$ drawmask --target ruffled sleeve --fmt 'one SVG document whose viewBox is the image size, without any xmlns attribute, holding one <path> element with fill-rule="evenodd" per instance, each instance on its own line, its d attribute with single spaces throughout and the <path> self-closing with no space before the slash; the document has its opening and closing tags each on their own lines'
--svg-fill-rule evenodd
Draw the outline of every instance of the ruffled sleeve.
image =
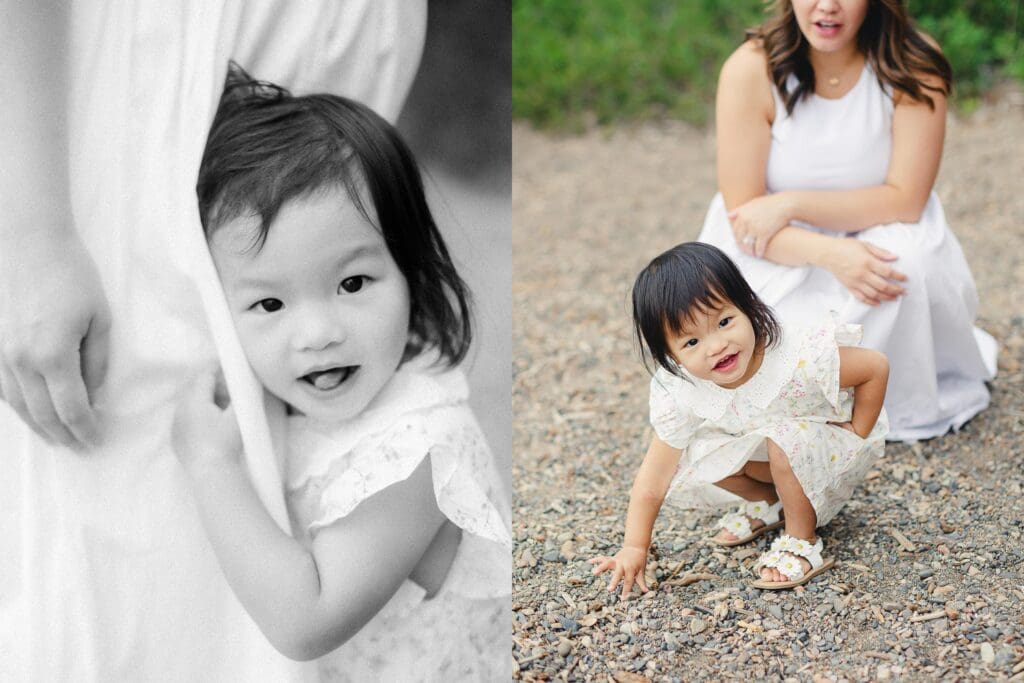
<svg viewBox="0 0 1024 683">
<path fill-rule="evenodd" d="M 832 313 L 824 325 L 807 331 L 798 363 L 798 372 L 802 373 L 809 384 L 817 388 L 834 409 L 841 410 L 841 403 L 846 397 L 841 395 L 839 346 L 859 346 L 862 336 L 862 326 L 840 322 L 836 314 Z"/>
<path fill-rule="evenodd" d="M 685 380 L 669 373 L 663 369 L 658 369 L 651 381 L 649 402 L 650 406 L 650 422 L 659 439 L 674 448 L 685 449 L 702 421 L 690 408 L 685 399 L 686 389 Z"/>
</svg>

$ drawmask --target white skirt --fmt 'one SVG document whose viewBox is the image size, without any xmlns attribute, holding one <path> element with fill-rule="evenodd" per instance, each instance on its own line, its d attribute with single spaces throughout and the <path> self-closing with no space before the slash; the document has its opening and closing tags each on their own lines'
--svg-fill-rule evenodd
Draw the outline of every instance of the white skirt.
<svg viewBox="0 0 1024 683">
<path fill-rule="evenodd" d="M 713 198 L 698 240 L 719 247 L 734 260 L 753 289 L 786 323 L 807 324 L 819 321 L 831 311 L 837 312 L 841 321 L 863 325 L 863 346 L 885 352 L 891 365 L 885 407 L 890 419 L 889 440 L 917 440 L 941 435 L 951 429 L 955 430 L 989 405 L 989 393 L 985 383 L 995 376 L 998 345 L 990 335 L 974 326 L 978 299 L 974 282 L 958 241 L 948 226 L 938 197 L 932 192 L 919 223 L 895 223 L 877 226 L 849 235 L 891 251 L 899 257 L 893 266 L 906 275 L 905 294 L 896 300 L 872 307 L 859 301 L 827 271 L 813 267 L 788 267 L 743 254 L 737 247 L 721 194 Z"/>
</svg>

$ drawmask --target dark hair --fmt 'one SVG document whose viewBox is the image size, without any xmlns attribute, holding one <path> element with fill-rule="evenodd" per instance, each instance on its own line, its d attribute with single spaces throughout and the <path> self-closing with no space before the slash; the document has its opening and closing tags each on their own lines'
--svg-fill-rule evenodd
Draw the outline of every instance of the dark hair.
<svg viewBox="0 0 1024 683">
<path fill-rule="evenodd" d="M 688 242 L 676 246 L 653 259 L 637 276 L 632 293 L 634 332 L 638 341 L 647 351 L 654 362 L 674 375 L 686 378 L 670 355 L 666 333 L 681 334 L 684 324 L 693 322 L 694 313 L 727 303 L 734 305 L 750 319 L 758 346 L 771 347 L 781 338 L 781 329 L 771 309 L 758 298 L 730 258 L 716 247 L 701 242 Z M 649 368 L 646 357 L 641 353 L 645 366 Z"/>
<path fill-rule="evenodd" d="M 924 91 L 929 90 L 949 96 L 952 90 L 952 67 L 942 52 L 929 41 L 910 19 L 901 0 L 868 0 L 868 10 L 857 35 L 857 47 L 866 57 L 880 83 L 885 84 L 934 109 L 934 100 Z M 784 102 L 787 112 L 791 114 L 798 101 L 815 91 L 815 74 L 808 58 L 808 44 L 797 23 L 791 0 L 775 0 L 772 4 L 773 16 L 759 26 L 746 31 L 746 38 L 760 40 L 767 56 L 770 75 Z M 789 93 L 786 80 L 793 73 L 799 82 L 794 90 Z M 941 82 L 938 86 L 925 83 L 921 76 L 935 76 Z"/>
<path fill-rule="evenodd" d="M 450 366 L 464 359 L 471 341 L 470 294 L 455 268 L 427 204 L 419 170 L 408 147 L 389 123 L 365 106 L 347 98 L 323 93 L 299 97 L 274 84 L 254 80 L 232 61 L 201 162 L 197 190 L 202 227 L 208 240 L 218 228 L 241 216 L 260 216 L 252 247 L 261 249 L 278 211 L 287 201 L 307 196 L 330 185 L 343 187 L 362 215 L 380 231 L 393 259 L 407 281 L 410 298 L 410 341 L 405 353 L 406 360 L 433 346 Z M 360 199 L 364 187 L 373 201 L 376 219 Z"/>
</svg>

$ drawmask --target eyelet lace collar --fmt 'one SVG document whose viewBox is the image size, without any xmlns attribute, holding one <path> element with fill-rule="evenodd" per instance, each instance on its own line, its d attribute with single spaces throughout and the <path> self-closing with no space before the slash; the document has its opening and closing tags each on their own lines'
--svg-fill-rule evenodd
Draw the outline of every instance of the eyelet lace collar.
<svg viewBox="0 0 1024 683">
<path fill-rule="evenodd" d="M 800 345 L 800 334 L 784 333 L 775 346 L 765 350 L 761 365 L 755 374 L 742 385 L 733 389 L 724 388 L 709 380 L 703 380 L 687 375 L 688 380 L 678 380 L 678 386 L 686 404 L 694 414 L 703 419 L 713 421 L 720 419 L 731 405 L 739 401 L 748 402 L 760 409 L 767 408 L 793 376 L 793 371 L 799 359 Z"/>
</svg>

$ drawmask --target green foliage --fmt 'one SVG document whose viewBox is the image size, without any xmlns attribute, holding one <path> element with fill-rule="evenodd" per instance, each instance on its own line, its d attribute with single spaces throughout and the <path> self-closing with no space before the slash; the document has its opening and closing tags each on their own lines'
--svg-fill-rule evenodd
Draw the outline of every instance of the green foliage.
<svg viewBox="0 0 1024 683">
<path fill-rule="evenodd" d="M 547 128 L 580 128 L 588 118 L 603 123 L 667 116 L 702 124 L 711 112 L 718 71 L 725 58 L 743 41 L 745 28 L 758 24 L 765 14 L 763 0 L 582 0 L 513 0 L 513 115 Z M 1024 80 L 1024 0 L 907 0 L 908 10 L 922 28 L 936 38 L 954 67 L 956 92 L 967 104 L 1000 78 L 1011 77 Z"/>
</svg>

